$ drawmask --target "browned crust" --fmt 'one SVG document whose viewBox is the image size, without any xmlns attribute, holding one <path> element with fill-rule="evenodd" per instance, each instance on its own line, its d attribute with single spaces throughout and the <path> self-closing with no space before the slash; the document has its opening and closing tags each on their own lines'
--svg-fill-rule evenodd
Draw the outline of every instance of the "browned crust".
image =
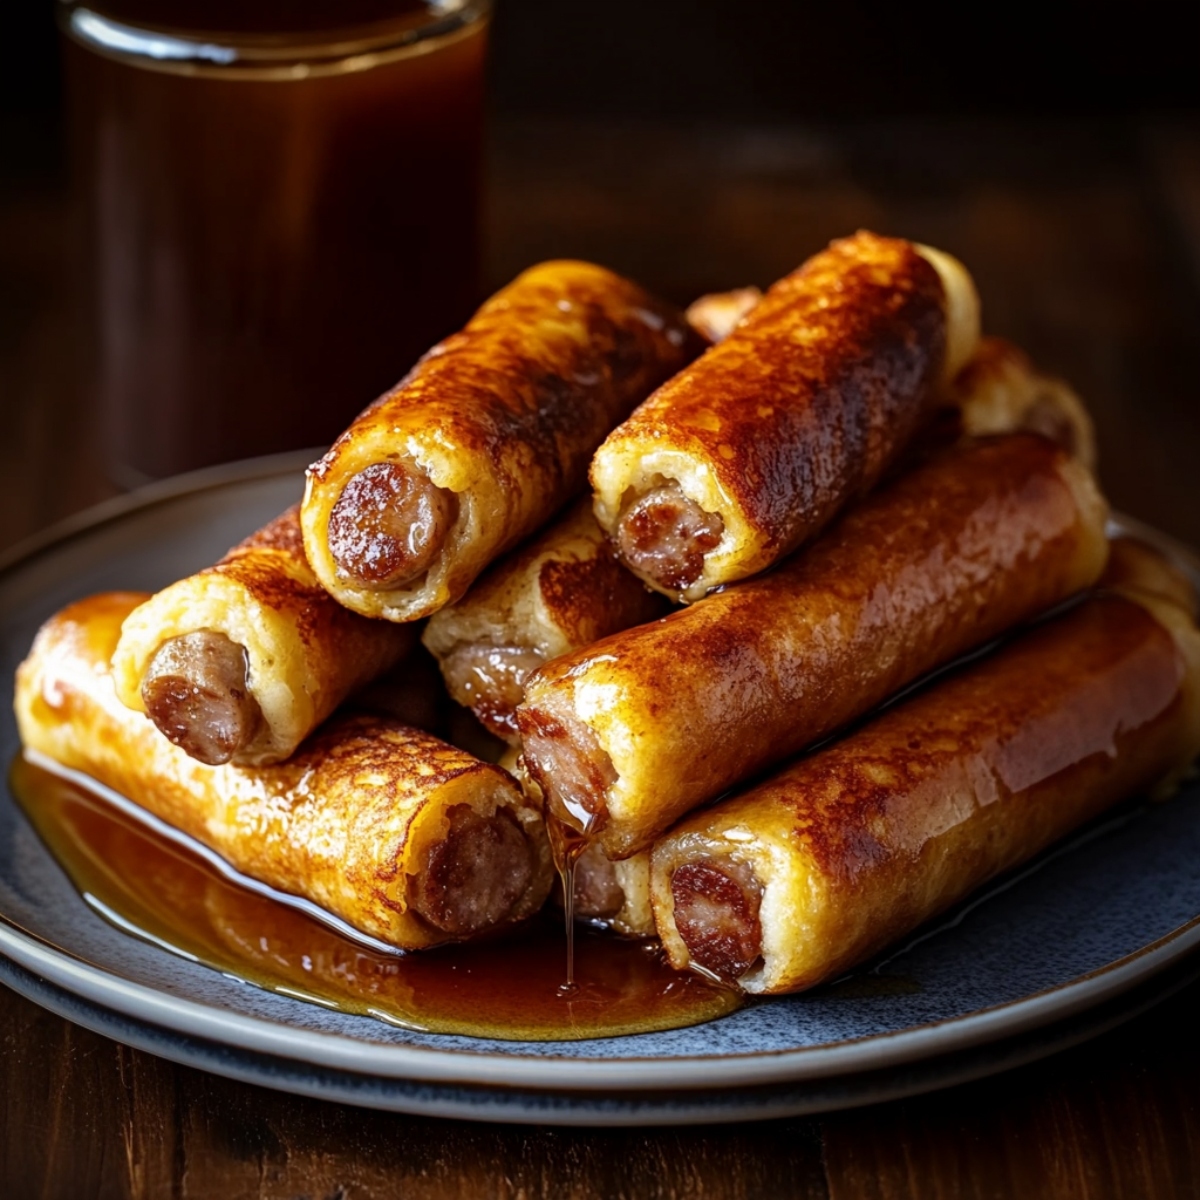
<svg viewBox="0 0 1200 1200">
<path fill-rule="evenodd" d="M 305 556 L 299 518 L 300 508 L 298 502 L 229 550 L 219 562 L 197 574 L 213 573 L 225 576 L 241 584 L 264 609 L 287 613 L 305 647 L 324 662 L 360 658 L 363 652 L 377 656 L 382 647 L 395 640 L 408 647 L 412 637 L 394 633 L 387 627 L 363 618 L 339 605 L 318 582 Z"/>
<path fill-rule="evenodd" d="M 531 268 L 484 304 L 463 330 L 434 347 L 397 386 L 370 406 L 310 469 L 304 524 L 309 556 L 323 582 L 349 603 L 399 620 L 433 611 L 424 600 L 411 611 L 387 611 L 387 593 L 377 602 L 361 598 L 324 565 L 325 518 L 320 517 L 350 476 L 367 465 L 360 460 L 365 445 L 376 462 L 410 453 L 412 442 L 427 433 L 442 447 L 452 447 L 455 461 L 472 467 L 447 467 L 434 482 L 459 493 L 465 506 L 455 530 L 473 518 L 468 500 L 486 494 L 486 511 L 477 515 L 470 554 L 452 534 L 444 553 L 463 558 L 463 569 L 448 574 L 449 600 L 456 599 L 492 559 L 524 538 L 584 487 L 589 458 L 606 433 L 648 393 L 696 355 L 703 345 L 680 311 L 660 301 L 629 280 L 592 264 L 561 260 Z M 391 604 L 408 604 L 408 591 L 397 592 Z"/>
<path fill-rule="evenodd" d="M 24 744 L 107 785 L 217 851 L 242 872 L 282 890 L 311 899 L 359 929 L 405 949 L 447 941 L 447 931 L 432 928 L 408 907 L 406 875 L 425 868 L 418 843 L 434 840 L 445 809 L 468 800 L 507 808 L 541 844 L 541 859 L 513 919 L 525 916 L 539 907 L 550 886 L 550 864 L 539 817 L 507 773 L 416 729 L 367 714 L 338 715 L 320 727 L 287 761 L 264 767 L 207 766 L 193 761 L 159 735 L 142 714 L 127 709 L 116 700 L 107 666 L 125 617 L 145 596 L 122 593 L 97 596 L 74 604 L 46 623 L 18 674 L 17 707 Z"/>
<path fill-rule="evenodd" d="M 684 812 L 868 710 L 906 683 L 1094 582 L 1106 555 L 1099 499 L 1088 513 L 1063 472 L 1078 470 L 1060 449 L 1038 436 L 1018 434 L 959 448 L 925 463 L 861 504 L 809 549 L 760 579 L 734 586 L 659 621 L 619 633 L 546 665 L 530 678 L 518 717 L 530 771 L 558 812 L 555 764 L 539 747 L 574 738 L 567 723 L 579 687 L 605 700 L 588 724 L 598 730 L 621 779 L 598 794 L 595 778 L 586 797 L 572 794 L 573 806 L 592 812 L 607 854 L 620 859 L 648 844 Z M 588 776 L 576 770 L 572 793 Z"/>
<path fill-rule="evenodd" d="M 239 581 L 266 609 L 289 609 L 313 613 L 329 607 L 330 600 L 308 568 L 299 527 L 299 504 L 295 504 L 257 531 L 233 547 L 215 564 L 198 574 L 218 573 Z M 307 618 L 306 623 L 310 628 L 318 618 L 314 615 Z M 292 570 L 281 569 L 281 557 Z"/>
<path fill-rule="evenodd" d="M 244 647 L 249 657 L 249 686 L 266 719 L 253 741 L 235 754 L 233 761 L 242 765 L 275 761 L 285 756 L 350 694 L 396 664 L 413 647 L 416 631 L 365 618 L 339 605 L 318 582 L 305 556 L 299 525 L 299 505 L 294 505 L 230 550 L 218 563 L 163 590 L 129 620 L 114 663 L 119 692 L 124 702 L 138 708 L 141 685 L 157 650 L 170 638 L 207 630 L 225 634 Z"/>
<path fill-rule="evenodd" d="M 1188 668 L 1173 636 L 1140 605 L 1118 596 L 1098 596 L 920 692 L 837 743 L 799 762 L 757 787 L 683 822 L 656 850 L 655 869 L 677 870 L 698 846 L 702 862 L 734 827 L 741 845 L 770 845 L 788 861 L 774 867 L 777 904 L 776 950 L 783 960 L 768 968 L 767 991 L 796 991 L 840 974 L 1133 791 L 1151 786 L 1178 766 L 1188 740 L 1182 689 Z"/>
<path fill-rule="evenodd" d="M 772 559 L 781 556 L 826 524 L 846 500 L 868 489 L 914 432 L 931 407 L 946 348 L 945 295 L 937 270 L 907 241 L 862 232 L 834 244 L 774 285 L 725 340 L 660 388 L 612 436 L 612 441 L 641 438 L 685 449 L 717 476 L 721 488 L 760 536 Z"/>
<path fill-rule="evenodd" d="M 539 578 L 540 593 L 547 610 L 569 644 L 574 647 L 586 645 L 609 633 L 651 620 L 665 612 L 668 607 L 661 597 L 650 592 L 620 564 L 609 543 L 603 542 L 597 548 L 595 556 L 589 559 L 547 561 L 542 567 Z"/>
<path fill-rule="evenodd" d="M 264 609 L 286 614 L 311 658 L 310 672 L 354 676 L 355 684 L 346 686 L 342 694 L 389 668 L 415 639 L 412 630 L 398 630 L 387 624 L 367 619 L 343 607 L 317 582 L 305 555 L 299 520 L 300 504 L 296 504 L 229 550 L 220 561 L 197 575 L 219 574 L 238 582 Z"/>
<path fill-rule="evenodd" d="M 302 536 L 299 523 L 299 503 L 295 503 L 275 518 L 230 549 L 217 565 L 228 564 L 257 549 L 267 549 L 280 552 L 295 560 L 305 562 Z"/>
<path fill-rule="evenodd" d="M 1184 663 L 1170 635 L 1144 608 L 1119 596 L 1093 598 L 1073 614 L 1030 632 L 990 660 L 962 671 L 778 778 L 772 785 L 789 815 L 793 835 L 827 880 L 851 890 L 887 851 L 918 845 L 928 837 L 929 813 L 916 805 L 898 812 L 895 797 L 912 795 L 929 780 L 946 776 L 973 754 L 986 753 L 999 800 L 1022 793 L 1094 758 L 1093 767 L 1114 753 L 1112 738 L 1164 720 L 1179 699 Z"/>
<path fill-rule="evenodd" d="M 514 489 L 524 481 L 516 473 L 521 467 L 534 472 L 533 482 L 565 498 L 581 487 L 591 451 L 621 414 L 684 359 L 685 337 L 673 311 L 630 282 L 603 271 L 614 294 L 606 296 L 593 279 L 517 282 L 488 301 L 464 328 L 429 351 L 395 389 L 372 403 L 309 471 L 317 482 L 332 474 L 348 444 L 367 426 L 386 426 L 397 412 L 420 410 L 465 452 L 479 452 Z M 586 334 L 582 342 L 537 337 L 540 316 L 561 301 L 575 306 L 584 314 Z M 659 330 L 678 334 L 674 341 Z M 652 325 L 643 314 L 657 318 Z"/>
</svg>

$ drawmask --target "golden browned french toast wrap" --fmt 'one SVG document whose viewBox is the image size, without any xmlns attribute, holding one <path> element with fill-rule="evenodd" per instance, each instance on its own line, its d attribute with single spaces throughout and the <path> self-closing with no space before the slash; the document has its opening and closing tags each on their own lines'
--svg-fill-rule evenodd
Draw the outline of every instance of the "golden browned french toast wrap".
<svg viewBox="0 0 1200 1200">
<path fill-rule="evenodd" d="M 575 899 L 573 914 L 577 919 L 606 926 L 625 936 L 645 938 L 656 936 L 650 897 L 650 873 L 651 851 L 645 850 L 622 860 L 610 860 L 597 843 L 588 846 L 574 864 L 574 879 Z"/>
<path fill-rule="evenodd" d="M 1040 370 L 1023 350 L 1007 339 L 991 335 L 981 337 L 972 355 L 945 389 L 941 397 L 945 410 L 939 413 L 932 435 L 944 441 L 957 436 L 982 436 L 1022 430 L 1037 432 L 1060 444 L 1089 469 L 1096 470 L 1096 440 L 1092 420 L 1079 395 L 1063 380 Z M 724 340 L 762 299 L 762 293 L 752 286 L 703 296 L 687 307 L 687 318 L 692 327 L 714 344 Z"/>
<path fill-rule="evenodd" d="M 313 734 L 287 762 L 257 767 L 200 764 L 161 736 L 145 716 L 124 706 L 116 697 L 109 665 L 124 620 L 147 597 L 140 593 L 103 594 L 72 605 L 44 624 L 17 675 L 15 707 L 25 749 L 91 777 L 207 845 L 246 875 L 323 907 L 361 931 L 402 949 L 416 949 L 477 935 L 530 915 L 542 905 L 553 875 L 541 815 L 507 773 L 416 729 L 366 714 L 335 717 Z"/>
<path fill-rule="evenodd" d="M 162 733 L 194 758 L 209 764 L 261 765 L 283 760 L 352 692 L 395 666 L 416 643 L 416 629 L 364 618 L 339 605 L 317 581 L 304 555 L 296 505 L 231 550 L 221 561 L 158 592 L 127 617 L 111 665 L 118 697 L 131 708 L 146 713 Z"/>
<path fill-rule="evenodd" d="M 693 301 L 686 310 L 687 319 L 690 325 L 709 342 L 715 344 L 724 340 L 762 299 L 762 292 L 756 287 L 750 286 L 719 293 L 706 294 Z"/>
<path fill-rule="evenodd" d="M 486 302 L 463 329 L 432 349 L 400 384 L 369 407 L 310 470 L 301 517 L 307 554 L 320 581 L 340 602 L 363 614 L 401 622 L 424 616 L 459 598 L 493 559 L 525 538 L 584 489 L 589 458 L 607 432 L 655 387 L 689 361 L 703 344 L 681 313 L 623 277 L 587 262 L 555 261 L 532 267 Z"/>
<path fill-rule="evenodd" d="M 594 517 L 590 498 L 578 501 L 533 538 L 493 564 L 462 599 L 439 610 L 430 619 L 422 640 L 438 660 L 451 695 L 469 709 L 490 731 L 515 745 L 520 744 L 513 712 L 523 697 L 524 678 L 541 663 L 618 631 L 653 619 L 669 610 L 667 600 L 652 592 L 617 559 L 613 546 Z M 701 297 L 686 310 L 687 322 L 708 341 L 720 341 L 762 296 L 756 288 L 747 288 Z"/>
<path fill-rule="evenodd" d="M 682 821 L 653 851 L 652 887 L 656 926 L 674 966 L 699 968 L 760 994 L 797 991 L 837 976 L 1132 793 L 1169 786 L 1200 752 L 1200 636 L 1187 610 L 1149 588 L 1096 595 L 904 700 L 842 740 L 803 759 L 755 788 Z"/>
<path fill-rule="evenodd" d="M 514 713 L 524 694 L 524 682 L 529 673 L 547 661 L 617 631 L 654 619 L 667 610 L 667 601 L 651 592 L 620 564 L 585 499 L 531 541 L 490 568 L 462 600 L 439 611 L 429 621 L 422 640 L 439 661 L 448 690 L 459 703 L 469 707 L 489 730 L 512 743 L 519 740 Z"/>
<path fill-rule="evenodd" d="M 976 352 L 953 380 L 944 399 L 958 411 L 958 432 L 968 436 L 992 435 L 1021 430 L 1039 433 L 1063 447 L 1088 469 L 1095 471 L 1097 455 L 1094 427 L 1085 406 L 1073 389 L 1060 379 L 1039 370 L 1024 351 L 1006 339 L 988 335 L 980 340 Z"/>
<path fill-rule="evenodd" d="M 961 369 L 945 396 L 953 408 L 948 424 L 930 434 L 951 441 L 966 434 L 992 434 L 1030 428 L 1051 438 L 1089 467 L 1095 459 L 1094 440 L 1090 418 L 1076 395 L 1064 383 L 1041 373 L 1020 349 L 1001 338 L 984 337 L 967 365 Z M 603 923 L 623 934 L 644 937 L 655 934 L 649 894 L 649 848 L 621 860 L 610 859 L 598 844 L 590 844 L 574 865 L 574 915 L 592 923 Z M 688 318 L 695 326 L 701 317 L 707 324 L 706 333 L 714 342 L 726 335 L 757 298 L 752 288 L 703 298 L 688 309 Z M 471 608 L 479 591 L 478 587 L 459 605 L 447 609 L 430 621 L 431 628 L 461 608 Z M 1155 555 L 1155 579 L 1162 584 L 1161 559 Z M 507 560 L 493 571 L 504 571 Z"/>
<path fill-rule="evenodd" d="M 870 489 L 934 409 L 940 393 L 972 355 L 979 337 L 978 303 L 970 276 L 956 259 L 930 248 L 865 232 L 834 243 L 770 289 L 721 342 L 660 388 L 603 442 L 591 467 L 597 517 L 616 542 L 622 559 L 649 584 L 675 599 L 696 600 L 718 585 L 746 578 L 769 567 L 825 526 L 848 501 Z"/>
<path fill-rule="evenodd" d="M 650 850 L 646 850 L 622 860 L 610 859 L 597 842 L 586 845 L 567 873 L 573 886 L 572 918 L 596 925 L 603 925 L 625 936 L 644 938 L 656 936 L 650 900 Z M 500 758 L 500 765 L 514 775 L 526 793 L 541 804 L 541 796 L 537 784 L 529 778 L 517 747 L 511 745 Z M 556 903 L 563 904 L 563 890 L 561 886 L 554 889 L 552 896 Z"/>
<path fill-rule="evenodd" d="M 1089 473 L 1061 449 L 1038 435 L 1015 434 L 956 447 L 919 465 L 861 503 L 811 546 L 762 578 L 735 585 L 653 623 L 619 633 L 549 663 L 530 676 L 518 715 L 527 766 L 556 817 L 586 831 L 613 858 L 624 858 L 647 846 L 688 810 L 841 727 L 924 674 L 1095 582 L 1107 558 L 1106 507 Z"/>
</svg>

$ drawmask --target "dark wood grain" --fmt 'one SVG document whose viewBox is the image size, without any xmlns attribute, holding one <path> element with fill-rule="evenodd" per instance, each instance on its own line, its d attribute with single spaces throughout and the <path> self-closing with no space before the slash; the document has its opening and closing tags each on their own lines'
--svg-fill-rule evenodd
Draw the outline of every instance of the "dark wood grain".
<svg viewBox="0 0 1200 1200">
<path fill-rule="evenodd" d="M 821 1200 L 828 1195 L 821 1163 L 821 1127 L 814 1121 L 770 1122 L 711 1129 L 581 1131 L 464 1123 L 367 1111 L 285 1095 L 231 1082 L 133 1051 L 53 1017 L 5 989 L 0 989 L 0 1087 L 9 1100 L 0 1119 L 0 1179 L 11 1181 L 8 1196 L 97 1197 L 259 1198 L 469 1200 L 486 1197 L 641 1198 L 721 1200 L 769 1195 Z"/>
<path fill-rule="evenodd" d="M 977 275 L 989 329 L 1018 339 L 1044 365 L 1073 381 L 1097 416 L 1106 488 L 1118 506 L 1200 545 L 1200 127 L 1183 121 L 1097 124 L 899 122 L 801 128 L 569 124 L 543 120 L 500 124 L 492 141 L 488 283 L 498 285 L 534 260 L 558 254 L 595 258 L 678 300 L 744 282 L 768 283 L 831 238 L 861 225 L 929 240 L 958 253 Z M 1118 1030 L 1042 1063 L 943 1093 L 821 1117 L 706 1129 L 588 1131 L 479 1125 L 376 1113 L 273 1093 L 173 1065 L 72 1026 L 7 991 L 0 994 L 0 1195 L 7 1197 L 435 1198 L 466 1197 L 829 1197 L 833 1200 L 1184 1197 L 1200 1194 L 1200 1041 L 1192 1036 L 1200 984 Z M 60 183 L 49 177 L 0 186 L 0 547 L 112 492 L 96 447 L 72 283 L 69 211 Z"/>
<path fill-rule="evenodd" d="M 553 1196 L 582 1200 L 719 1200 L 779 1196 L 808 1200 L 986 1200 L 1014 1197 L 1078 1200 L 1200 1196 L 1200 1043 L 1190 1035 L 1200 989 L 1195 984 L 1140 1018 L 1083 1046 L 1002 1076 L 927 1096 L 837 1114 L 721 1127 L 598 1131 L 464 1123 L 354 1109 L 227 1081 L 126 1048 L 54 1017 L 7 990 L 0 990 L 0 1085 L 7 1100 L 0 1117 L 0 1176 L 12 1197 L 262 1198 L 460 1200 Z"/>
<path fill-rule="evenodd" d="M 964 1200 L 1016 1197 L 1062 1198 L 1183 1197 L 1200 1195 L 1200 1044 L 1187 1034 L 1200 990 L 1196 984 L 1121 1029 L 1029 1068 L 921 1098 L 823 1118 L 823 1140 L 831 1200 L 904 1200 L 913 1197 Z"/>
</svg>

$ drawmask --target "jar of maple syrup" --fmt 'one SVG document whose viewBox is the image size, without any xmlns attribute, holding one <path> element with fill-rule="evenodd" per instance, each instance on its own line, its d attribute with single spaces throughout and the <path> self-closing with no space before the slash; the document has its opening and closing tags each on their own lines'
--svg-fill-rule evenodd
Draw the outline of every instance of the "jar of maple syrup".
<svg viewBox="0 0 1200 1200">
<path fill-rule="evenodd" d="M 484 55 L 491 0 L 99 0 L 96 4 L 60 3 L 77 178 L 85 200 L 97 396 L 113 479 L 126 485 L 217 462 L 330 441 L 363 407 L 402 376 L 425 349 L 463 323 L 478 300 L 479 198 Z"/>
</svg>

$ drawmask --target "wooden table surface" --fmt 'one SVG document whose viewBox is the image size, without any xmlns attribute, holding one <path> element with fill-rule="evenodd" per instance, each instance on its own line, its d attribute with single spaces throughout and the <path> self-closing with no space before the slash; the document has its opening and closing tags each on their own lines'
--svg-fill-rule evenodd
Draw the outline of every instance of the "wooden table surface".
<svg viewBox="0 0 1200 1200">
<path fill-rule="evenodd" d="M 1099 425 L 1102 480 L 1114 505 L 1200 546 L 1200 126 L 1179 119 L 1092 123 L 921 121 L 796 128 L 574 124 L 507 120 L 493 128 L 488 210 L 489 282 L 498 285 L 531 261 L 560 254 L 597 259 L 676 299 L 748 282 L 767 283 L 834 236 L 864 226 L 925 240 L 955 252 L 972 268 L 983 297 L 986 328 L 1019 340 L 1041 364 L 1073 381 Z M 1192 985 L 1141 1017 L 1080 1047 L 1007 1074 L 918 1098 L 822 1116 L 727 1127 L 595 1132 L 471 1124 L 382 1114 L 278 1094 L 185 1069 L 86 1032 L 0 988 L 0 1195 L 7 1197 L 341 1197 L 711 1197 L 778 1196 L 849 1198 L 1170 1197 L 1200 1195 L 1200 1040 L 1193 1035 L 1200 985 Z M 98 457 L 79 354 L 67 203 L 54 173 L 30 171 L 0 178 L 0 548 L 112 492 Z"/>
</svg>

